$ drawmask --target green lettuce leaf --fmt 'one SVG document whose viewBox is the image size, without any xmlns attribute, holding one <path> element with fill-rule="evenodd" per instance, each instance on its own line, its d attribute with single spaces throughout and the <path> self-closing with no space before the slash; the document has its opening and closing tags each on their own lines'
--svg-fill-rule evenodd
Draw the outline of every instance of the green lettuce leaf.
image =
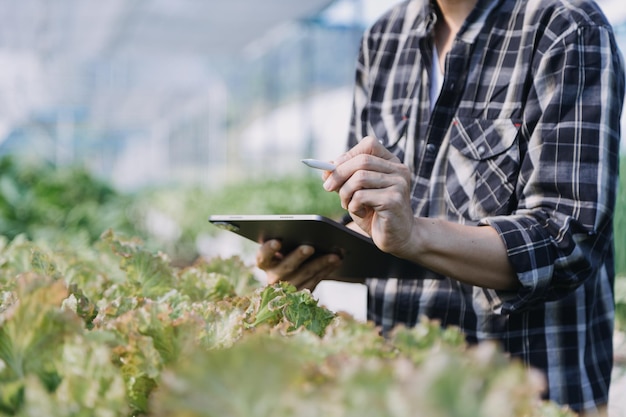
<svg viewBox="0 0 626 417">
<path fill-rule="evenodd" d="M 35 377 L 48 394 L 55 393 L 64 380 L 64 371 L 62 361 L 62 354 L 66 341 L 76 335 L 83 335 L 83 330 L 80 319 L 73 313 L 62 308 L 62 304 L 69 294 L 64 282 L 32 273 L 25 273 L 19 276 L 15 290 L 16 301 L 11 305 L 5 307 L 0 316 L 0 360 L 3 366 L 0 370 L 0 382 L 2 389 L 0 409 L 18 411 L 23 405 L 29 389 L 25 384 L 29 378 Z"/>
<path fill-rule="evenodd" d="M 273 285 L 269 285 L 262 289 L 257 291 L 257 296 L 249 313 L 248 327 L 252 328 L 261 325 L 275 326 L 283 320 L 291 324 L 286 330 L 289 332 L 305 328 L 321 337 L 329 323 L 333 320 L 335 314 L 327 309 L 318 305 L 318 301 L 307 290 L 299 291 L 292 285 L 284 282 Z"/>
</svg>

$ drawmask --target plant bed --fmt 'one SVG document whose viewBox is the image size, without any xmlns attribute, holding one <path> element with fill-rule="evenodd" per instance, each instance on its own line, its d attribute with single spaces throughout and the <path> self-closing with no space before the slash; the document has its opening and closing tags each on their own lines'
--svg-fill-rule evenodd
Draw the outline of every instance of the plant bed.
<svg viewBox="0 0 626 417">
<path fill-rule="evenodd" d="M 504 409 L 509 416 L 569 416 L 573 414 L 539 398 L 543 379 L 507 357 L 492 343 L 469 348 L 457 328 L 442 329 L 436 322 L 423 321 L 414 328 L 397 328 L 387 340 L 371 325 L 320 307 L 308 291 L 297 291 L 287 283 L 264 287 L 254 277 L 250 268 L 236 258 L 203 260 L 184 268 L 174 268 L 165 254 L 146 250 L 141 241 L 122 237 L 109 231 L 91 245 L 35 243 L 23 237 L 0 240 L 0 414 L 20 416 L 287 416 L 501 416 Z"/>
</svg>

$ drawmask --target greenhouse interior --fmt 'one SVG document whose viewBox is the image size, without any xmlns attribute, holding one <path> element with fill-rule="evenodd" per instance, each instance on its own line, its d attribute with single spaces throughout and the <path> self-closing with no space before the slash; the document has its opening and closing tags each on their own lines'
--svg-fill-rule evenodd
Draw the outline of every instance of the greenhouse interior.
<svg viewBox="0 0 626 417">
<path fill-rule="evenodd" d="M 392 0 L 317 0 L 298 5 L 276 0 L 264 5 L 244 0 L 201 2 L 191 0 L 109 1 L 96 5 L 74 0 L 28 0 L 20 2 L 0 1 L 3 19 L 0 40 L 0 110 L 0 154 L 21 153 L 60 165 L 79 163 L 125 190 L 161 183 L 196 182 L 212 185 L 251 174 L 289 172 L 298 168 L 301 156 L 331 158 L 343 149 L 347 130 L 356 50 L 363 28 L 396 1 Z M 620 1 L 600 1 L 616 27 L 621 43 L 626 40 L 621 20 L 626 20 Z"/>
<path fill-rule="evenodd" d="M 72 416 L 161 416 L 416 415 L 407 412 L 430 393 L 406 401 L 411 388 L 436 382 L 396 371 L 405 362 L 420 375 L 445 371 L 424 365 L 427 354 L 447 363 L 446 387 L 459 401 L 422 408 L 423 415 L 488 416 L 496 407 L 514 404 L 523 416 L 570 416 L 569 412 L 543 404 L 527 411 L 539 383 L 503 360 L 498 351 L 469 352 L 466 363 L 457 336 L 427 323 L 397 334 L 395 351 L 380 340 L 366 321 L 366 290 L 360 283 L 323 282 L 302 305 L 317 304 L 307 314 L 324 318 L 325 344 L 307 338 L 295 325 L 286 306 L 278 316 L 261 320 L 264 298 L 263 273 L 254 266 L 256 244 L 214 227 L 207 220 L 211 214 L 316 214 L 338 219 L 343 213 L 337 196 L 323 191 L 320 175 L 301 164 L 303 158 L 331 160 L 344 151 L 348 135 L 356 59 L 363 31 L 399 0 L 109 0 L 98 2 L 75 0 L 0 0 L 0 273 L 0 414 Z M 615 335 L 615 367 L 608 416 L 626 416 L 626 252 L 626 140 L 621 140 L 621 190 L 615 217 L 618 323 Z M 626 52 L 626 8 L 621 0 L 597 0 L 614 29 L 620 48 Z M 296 334 L 284 347 L 302 349 L 302 357 L 280 357 L 260 332 Z M 210 401 L 237 387 L 237 376 L 264 372 L 265 381 L 249 381 L 233 401 Z M 70 319 L 47 323 L 60 305 L 78 312 L 87 329 L 76 330 Z M 292 397 L 265 398 L 258 386 L 274 383 L 288 393 L 290 384 L 299 384 Z M 42 325 L 40 339 L 19 339 L 20 323 Z M 57 346 L 37 360 L 32 340 Z M 345 385 L 368 406 L 359 409 L 349 395 L 332 392 Z M 212 379 L 184 360 L 191 358 L 218 375 L 223 379 Z M 285 368 L 268 373 L 264 361 L 285 359 Z M 271 298 L 295 300 L 290 288 L 278 288 Z M 506 386 L 499 392 L 494 380 L 520 383 L 525 392 Z M 245 365 L 237 358 L 256 352 L 266 355 Z M 488 374 L 480 390 L 473 391 L 472 378 Z M 36 276 L 46 277 L 42 294 L 30 280 Z M 217 278 L 239 273 L 239 282 L 225 283 Z M 408 359 L 402 355 L 414 345 L 422 350 Z M 184 336 L 185 329 L 199 332 L 200 341 Z M 216 349 L 216 357 L 202 357 L 201 349 Z M 93 372 L 97 380 L 87 387 L 85 372 Z M 318 397 L 329 401 L 326 409 L 315 408 Z M 319 323 L 308 321 L 305 328 L 319 333 Z M 355 359 L 346 359 L 346 347 L 352 343 Z M 60 276 L 68 282 L 64 290 L 56 284 Z M 291 376 L 287 365 L 304 368 Z M 216 316 L 222 320 L 216 329 L 209 324 Z M 345 359 L 338 371 L 326 369 Z M 458 386 L 454 384 L 455 371 L 461 368 Z M 256 336 L 242 336 L 252 327 Z"/>
</svg>

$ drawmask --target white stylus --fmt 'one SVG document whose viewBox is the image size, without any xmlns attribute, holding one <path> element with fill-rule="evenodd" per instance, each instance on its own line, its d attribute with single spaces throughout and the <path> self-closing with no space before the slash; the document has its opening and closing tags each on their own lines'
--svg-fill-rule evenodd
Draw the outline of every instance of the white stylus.
<svg viewBox="0 0 626 417">
<path fill-rule="evenodd" d="M 329 171 L 333 171 L 336 167 L 332 164 L 328 162 L 323 161 L 314 159 L 302 159 L 301 162 L 302 162 L 306 165 L 312 168 Z"/>
</svg>

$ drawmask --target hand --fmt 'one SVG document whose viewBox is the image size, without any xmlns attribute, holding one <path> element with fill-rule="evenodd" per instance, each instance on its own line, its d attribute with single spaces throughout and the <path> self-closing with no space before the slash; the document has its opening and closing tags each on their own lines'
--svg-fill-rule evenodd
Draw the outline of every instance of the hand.
<svg viewBox="0 0 626 417">
<path fill-rule="evenodd" d="M 410 240 L 413 236 L 414 219 L 410 201 L 411 174 L 407 167 L 374 138 L 366 137 L 352 149 L 335 160 L 336 170 L 324 173 L 324 188 L 329 191 L 335 191 L 339 194 L 343 208 L 348 210 L 356 224 L 370 236 L 381 250 L 403 257 L 410 253 Z"/>
<path fill-rule="evenodd" d="M 414 262 L 442 275 L 479 287 L 508 290 L 517 289 L 520 284 L 508 258 L 507 251 L 497 231 L 491 227 L 481 227 L 458 224 L 443 219 L 414 217 L 410 202 L 411 176 L 408 168 L 375 139 L 366 137 L 348 152 L 335 160 L 336 170 L 323 173 L 325 190 L 339 192 L 343 208 L 347 209 L 355 223 L 369 235 L 381 250 Z"/>
<path fill-rule="evenodd" d="M 266 272 L 269 284 L 273 284 L 281 281 L 285 281 L 291 283 L 299 289 L 308 289 L 312 291 L 321 281 L 327 278 L 340 266 L 341 260 L 338 255 L 332 254 L 321 256 L 311 260 L 314 250 L 311 246 L 304 245 L 299 247 L 290 253 L 285 255 L 280 252 L 281 244 L 279 240 L 270 240 L 261 245 L 257 253 L 256 259 L 258 267 Z"/>
</svg>

